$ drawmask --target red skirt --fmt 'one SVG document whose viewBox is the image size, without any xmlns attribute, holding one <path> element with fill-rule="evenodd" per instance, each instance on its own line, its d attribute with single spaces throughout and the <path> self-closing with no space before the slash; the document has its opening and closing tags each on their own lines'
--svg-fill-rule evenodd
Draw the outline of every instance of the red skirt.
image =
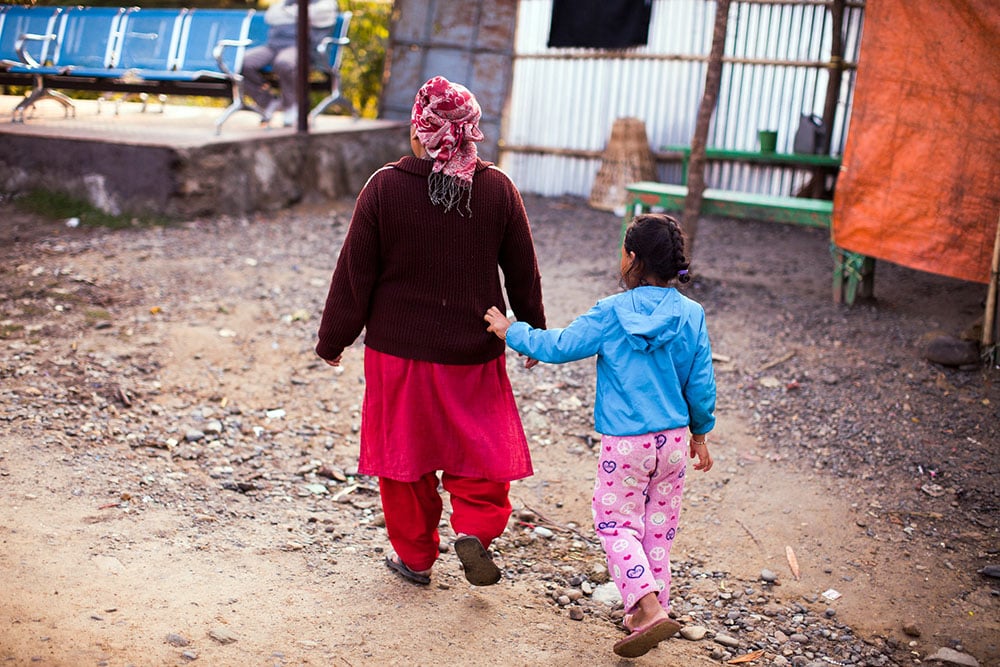
<svg viewBox="0 0 1000 667">
<path fill-rule="evenodd" d="M 366 384 L 362 414 L 359 473 L 406 482 L 416 481 L 427 473 L 440 470 L 455 476 L 506 482 L 530 476 L 533 471 L 526 439 L 509 380 L 503 355 L 487 363 L 470 365 L 448 365 L 400 358 L 365 347 L 364 363 Z"/>
</svg>

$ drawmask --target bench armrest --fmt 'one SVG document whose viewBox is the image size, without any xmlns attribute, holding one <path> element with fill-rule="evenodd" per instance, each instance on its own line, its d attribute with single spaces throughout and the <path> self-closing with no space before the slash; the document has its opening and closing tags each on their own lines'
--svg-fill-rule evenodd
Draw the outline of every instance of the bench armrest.
<svg viewBox="0 0 1000 667">
<path fill-rule="evenodd" d="M 26 42 L 33 41 L 37 41 L 44 42 L 56 40 L 56 34 L 35 34 L 26 33 L 19 35 L 15 43 L 15 50 L 20 60 L 25 64 L 34 67 L 42 65 L 25 51 L 26 46 Z"/>
<path fill-rule="evenodd" d="M 213 49 L 213 55 L 218 65 L 220 70 L 228 76 L 233 78 L 234 74 L 230 69 L 224 60 L 224 53 L 227 48 L 235 48 L 246 47 L 253 43 L 250 39 L 225 39 L 218 41 Z"/>
<path fill-rule="evenodd" d="M 315 56 L 317 61 L 315 65 L 324 72 L 328 72 L 334 63 L 333 58 L 336 53 L 336 50 L 351 43 L 348 37 L 343 37 L 338 38 L 331 36 L 327 36 L 320 40 L 317 44 L 315 51 Z"/>
</svg>

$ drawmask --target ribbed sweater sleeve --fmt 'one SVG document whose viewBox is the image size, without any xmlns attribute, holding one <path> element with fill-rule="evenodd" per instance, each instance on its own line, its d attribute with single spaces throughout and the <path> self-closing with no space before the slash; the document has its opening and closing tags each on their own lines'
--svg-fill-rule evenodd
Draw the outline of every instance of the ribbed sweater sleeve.
<svg viewBox="0 0 1000 667">
<path fill-rule="evenodd" d="M 324 359 L 334 359 L 361 334 L 366 322 L 371 296 L 378 273 L 379 257 L 378 232 L 375 217 L 375 199 L 370 180 L 360 193 L 345 240 L 340 252 L 328 294 L 318 335 L 317 354 Z"/>
<path fill-rule="evenodd" d="M 506 307 L 500 276 L 501 268 L 511 305 L 518 318 L 542 328 L 545 324 L 540 278 L 528 218 L 520 196 L 510 179 L 501 171 L 480 160 L 474 179 L 470 215 L 448 212 L 430 202 L 427 187 L 432 161 L 404 158 L 375 172 L 359 195 L 349 229 L 336 264 L 319 329 L 316 353 L 324 359 L 334 359 L 365 330 L 365 344 L 385 354 L 446 364 L 481 364 L 503 354 L 504 343 L 486 331 L 483 315 L 490 306 Z"/>
<path fill-rule="evenodd" d="M 510 301 L 510 306 L 517 319 L 529 323 L 532 327 L 545 329 L 545 317 L 541 299 L 541 281 L 538 269 L 529 222 L 520 194 L 511 181 L 510 186 L 510 200 L 506 215 L 509 221 L 500 251 L 499 264 L 504 273 L 507 294 Z M 508 176 L 500 172 L 506 181 Z"/>
</svg>

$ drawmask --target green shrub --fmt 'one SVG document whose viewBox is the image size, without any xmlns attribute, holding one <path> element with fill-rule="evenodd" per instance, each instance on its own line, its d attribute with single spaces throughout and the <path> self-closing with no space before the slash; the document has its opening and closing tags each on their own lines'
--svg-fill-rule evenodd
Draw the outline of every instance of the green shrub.
<svg viewBox="0 0 1000 667">
<path fill-rule="evenodd" d="M 391 0 L 340 0 L 341 11 L 351 11 L 353 15 L 348 35 L 351 41 L 343 58 L 341 87 L 344 94 L 364 117 L 376 118 L 383 81 L 386 43 L 388 39 L 392 4 Z"/>
<path fill-rule="evenodd" d="M 14 203 L 20 210 L 38 215 L 53 220 L 66 220 L 77 217 L 81 226 L 102 227 L 117 229 L 155 225 L 163 225 L 171 223 L 165 218 L 158 218 L 149 216 L 137 217 L 130 215 L 113 215 L 102 211 L 87 202 L 64 193 L 45 190 L 33 190 L 14 198 Z"/>
</svg>

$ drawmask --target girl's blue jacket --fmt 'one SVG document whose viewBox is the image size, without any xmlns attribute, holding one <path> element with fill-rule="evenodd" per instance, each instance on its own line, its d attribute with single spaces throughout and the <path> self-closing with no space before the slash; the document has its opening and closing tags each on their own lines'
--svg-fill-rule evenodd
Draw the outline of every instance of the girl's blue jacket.
<svg viewBox="0 0 1000 667">
<path fill-rule="evenodd" d="M 602 434 L 620 436 L 635 435 L 688 426 L 694 435 L 710 432 L 715 422 L 716 387 L 704 311 L 701 305 L 672 288 L 641 286 L 601 300 L 592 308 L 562 329 L 535 329 L 522 322 L 513 323 L 505 336 L 508 346 L 520 353 L 545 363 L 563 363 L 597 355 L 597 383 L 594 409 L 595 429 Z"/>
</svg>

